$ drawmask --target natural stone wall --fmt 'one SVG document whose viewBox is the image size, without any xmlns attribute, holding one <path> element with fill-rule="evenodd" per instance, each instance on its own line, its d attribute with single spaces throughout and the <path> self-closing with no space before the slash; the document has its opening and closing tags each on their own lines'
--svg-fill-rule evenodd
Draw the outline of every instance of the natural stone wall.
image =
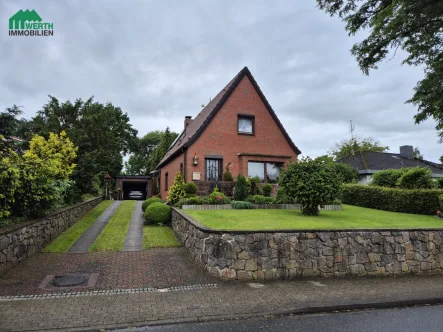
<svg viewBox="0 0 443 332">
<path fill-rule="evenodd" d="M 13 267 L 20 262 L 31 256 L 40 250 L 78 220 L 83 214 L 91 209 L 103 199 L 99 198 L 95 198 L 61 210 L 44 217 L 36 220 L 32 220 L 27 223 L 22 223 L 12 229 L 0 230 L 0 277 Z"/>
<path fill-rule="evenodd" d="M 267 280 L 317 276 L 377 276 L 407 274 L 443 273 L 443 229 L 397 230 L 385 230 L 287 231 L 219 231 L 206 228 L 180 210 L 174 208 L 172 214 L 172 228 L 182 243 L 188 250 L 194 261 L 207 270 L 212 275 L 227 279 L 250 280 Z"/>
</svg>

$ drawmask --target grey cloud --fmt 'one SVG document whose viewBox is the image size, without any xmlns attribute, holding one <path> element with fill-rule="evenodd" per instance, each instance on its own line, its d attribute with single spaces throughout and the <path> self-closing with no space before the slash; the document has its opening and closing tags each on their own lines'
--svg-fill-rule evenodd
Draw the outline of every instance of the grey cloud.
<svg viewBox="0 0 443 332">
<path fill-rule="evenodd" d="M 403 104 L 413 93 L 413 88 L 422 75 L 421 69 L 399 66 L 404 54 L 398 53 L 396 58 L 382 65 L 368 77 L 362 74 L 348 49 L 361 37 L 349 37 L 344 29 L 344 24 L 317 9 L 314 1 L 168 1 L 41 1 L 0 1 L 0 19 L 4 28 L 9 17 L 20 9 L 35 9 L 44 20 L 55 22 L 55 33 L 52 38 L 8 37 L 6 31 L 0 34 L 0 48 L 2 52 L 0 86 L 1 108 L 16 104 L 25 105 L 26 116 L 31 117 L 47 100 L 48 94 L 64 99 L 88 98 L 92 95 L 100 102 L 110 101 L 127 112 L 141 135 L 151 130 L 162 129 L 169 125 L 175 131 L 182 130 L 184 115 L 196 115 L 207 102 L 244 66 L 248 66 L 294 141 L 306 155 L 314 156 L 325 153 L 336 142 L 349 136 L 348 121 L 352 119 L 357 126 L 357 134 L 364 136 L 373 136 L 396 152 L 401 144 L 418 145 L 425 157 L 437 161 L 441 153 L 431 120 L 417 127 L 413 124 L 414 106 Z"/>
</svg>

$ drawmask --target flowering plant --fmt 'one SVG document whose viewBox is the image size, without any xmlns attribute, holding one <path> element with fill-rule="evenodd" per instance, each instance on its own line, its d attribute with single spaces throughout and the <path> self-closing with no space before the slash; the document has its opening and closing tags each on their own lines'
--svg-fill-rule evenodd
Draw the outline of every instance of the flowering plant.
<svg viewBox="0 0 443 332">
<path fill-rule="evenodd" d="M 441 216 L 441 212 L 439 209 L 437 212 L 437 216 L 441 218 L 443 218 L 442 214 Z"/>
<path fill-rule="evenodd" d="M 223 198 L 219 195 L 217 195 L 216 198 L 218 201 L 222 200 Z"/>
</svg>

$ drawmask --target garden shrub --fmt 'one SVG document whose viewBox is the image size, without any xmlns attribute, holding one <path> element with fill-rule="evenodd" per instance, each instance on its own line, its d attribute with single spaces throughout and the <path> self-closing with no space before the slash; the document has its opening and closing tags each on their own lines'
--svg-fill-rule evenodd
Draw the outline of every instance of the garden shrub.
<svg viewBox="0 0 443 332">
<path fill-rule="evenodd" d="M 249 178 L 250 186 L 251 184 L 251 188 L 250 190 L 252 195 L 259 195 L 261 190 L 260 187 L 261 180 L 258 176 L 254 176 L 256 177 Z"/>
<path fill-rule="evenodd" d="M 146 200 L 142 203 L 142 207 L 143 213 L 147 208 L 148 206 L 154 203 L 163 203 L 163 200 L 161 198 L 157 197 L 152 197 Z"/>
<path fill-rule="evenodd" d="M 176 174 L 174 181 L 169 190 L 168 202 L 171 204 L 178 202 L 178 201 L 186 196 L 186 193 L 184 187 L 185 187 L 185 183 L 182 174 L 178 171 Z"/>
<path fill-rule="evenodd" d="M 208 204 L 216 204 L 214 205 L 228 204 L 232 201 L 231 200 L 221 192 L 219 191 L 217 186 L 216 186 L 211 194 L 209 194 L 208 199 Z"/>
<path fill-rule="evenodd" d="M 202 200 L 198 197 L 190 197 L 192 198 L 185 199 L 186 204 L 189 205 L 200 205 L 202 204 Z"/>
<path fill-rule="evenodd" d="M 231 204 L 232 208 L 235 209 L 254 209 L 254 205 L 252 203 L 245 201 L 232 201 Z"/>
<path fill-rule="evenodd" d="M 434 185 L 433 180 L 432 173 L 430 169 L 426 168 L 414 167 L 409 169 L 401 175 L 397 182 L 397 187 L 405 189 L 432 189 Z"/>
<path fill-rule="evenodd" d="M 262 189 L 263 193 L 263 196 L 270 197 L 271 195 L 272 189 L 272 185 L 270 184 L 265 184 Z"/>
<path fill-rule="evenodd" d="M 189 183 L 185 183 L 184 188 L 185 193 L 188 194 L 196 194 L 198 189 L 197 185 L 193 182 L 187 182 Z"/>
<path fill-rule="evenodd" d="M 228 181 L 232 182 L 234 179 L 232 173 L 230 171 L 230 164 L 232 163 L 228 162 L 226 166 L 226 169 L 223 175 L 223 179 L 224 181 Z"/>
<path fill-rule="evenodd" d="M 198 197 L 198 195 L 196 194 L 189 194 L 187 193 L 185 197 L 186 198 Z"/>
<path fill-rule="evenodd" d="M 289 198 L 296 199 L 301 205 L 302 213 L 308 215 L 317 215 L 319 212 L 319 205 L 323 205 L 328 201 L 332 200 L 339 195 L 341 188 L 341 178 L 335 172 L 332 167 L 328 164 L 313 160 L 308 157 L 294 163 L 290 163 L 280 176 L 279 183 L 286 192 Z"/>
<path fill-rule="evenodd" d="M 439 177 L 436 181 L 437 183 L 437 187 L 441 189 L 443 189 L 443 177 Z"/>
<path fill-rule="evenodd" d="M 169 223 L 171 220 L 171 207 L 163 203 L 156 202 L 148 206 L 144 213 L 144 216 L 147 224 L 157 224 L 161 225 Z"/>
<path fill-rule="evenodd" d="M 234 199 L 237 201 L 244 201 L 248 196 L 250 192 L 250 183 L 248 186 L 248 183 L 246 179 L 243 175 L 239 174 L 237 177 L 237 181 L 235 186 L 234 195 Z"/>
<path fill-rule="evenodd" d="M 280 187 L 277 191 L 276 197 L 275 198 L 275 202 L 278 204 L 293 204 L 294 202 L 294 200 L 289 198 L 283 188 Z"/>
<path fill-rule="evenodd" d="M 407 171 L 408 171 L 408 168 L 404 168 L 402 169 L 389 169 L 380 171 L 376 173 L 372 176 L 372 180 L 371 185 L 378 186 L 395 188 L 397 185 L 397 183 L 401 176 Z"/>
<path fill-rule="evenodd" d="M 382 210 L 407 213 L 433 215 L 441 208 L 440 201 L 440 196 L 443 190 L 435 189 L 413 189 L 413 190 L 394 188 L 390 188 L 375 186 L 371 186 L 352 184 L 343 185 L 342 202 L 347 204 Z"/>
<path fill-rule="evenodd" d="M 261 195 L 255 195 L 253 196 L 249 196 L 247 199 L 247 201 L 253 204 L 274 204 L 275 202 L 274 198 L 270 197 L 266 197 Z"/>
</svg>

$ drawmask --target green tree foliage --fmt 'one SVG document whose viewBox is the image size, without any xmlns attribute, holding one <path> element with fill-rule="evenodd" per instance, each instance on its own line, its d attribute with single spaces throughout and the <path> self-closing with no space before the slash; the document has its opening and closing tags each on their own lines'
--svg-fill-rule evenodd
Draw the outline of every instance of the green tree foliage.
<svg viewBox="0 0 443 332">
<path fill-rule="evenodd" d="M 404 172 L 400 178 L 397 184 L 399 188 L 408 189 L 430 189 L 434 187 L 434 183 L 431 170 L 427 168 L 414 167 L 416 168 L 411 168 Z"/>
<path fill-rule="evenodd" d="M 318 157 L 314 160 L 320 162 L 330 165 L 339 176 L 340 177 L 342 182 L 345 183 L 349 183 L 358 182 L 360 178 L 360 175 L 358 171 L 351 166 L 347 164 L 342 163 L 334 162 L 332 157 L 326 155 Z"/>
<path fill-rule="evenodd" d="M 319 206 L 333 200 L 339 195 L 340 191 L 341 182 L 339 177 L 330 165 L 325 163 L 313 160 L 308 157 L 294 163 L 288 164 L 280 176 L 279 184 L 285 191 L 289 198 L 295 199 L 301 206 L 303 214 L 310 215 L 318 215 L 319 211 Z"/>
<path fill-rule="evenodd" d="M 150 132 L 141 138 L 137 138 L 135 147 L 129 159 L 125 164 L 125 173 L 131 175 L 146 175 L 153 170 L 148 167 L 151 154 L 154 150 L 159 144 L 165 132 L 159 130 Z M 171 135 L 176 137 L 177 133 L 171 133 Z"/>
<path fill-rule="evenodd" d="M 168 126 L 163 133 L 160 139 L 158 146 L 153 149 L 149 155 L 147 171 L 148 173 L 155 169 L 166 154 L 169 149 L 171 145 L 175 140 L 179 134 L 170 131 Z"/>
<path fill-rule="evenodd" d="M 77 149 L 63 131 L 59 136 L 50 132 L 50 137 L 47 141 L 42 137 L 37 135 L 30 141 L 30 148 L 22 157 L 11 150 L 8 156 L 1 159 L 0 164 L 0 218 L 10 216 L 37 217 L 64 204 L 70 183 L 69 175 L 73 172 Z"/>
<path fill-rule="evenodd" d="M 407 190 L 396 188 L 385 188 L 376 186 L 372 186 L 352 184 L 343 185 L 342 203 L 375 209 L 397 212 L 435 215 L 437 210 L 441 209 L 440 200 L 441 190 L 433 189 L 421 189 Z"/>
<path fill-rule="evenodd" d="M 119 174 L 122 169 L 123 161 L 122 156 L 134 148 L 137 132 L 129 122 L 129 117 L 119 108 L 110 103 L 102 104 L 94 101 L 92 97 L 85 101 L 78 99 L 73 103 L 69 101 L 61 103 L 57 98 L 50 96 L 49 102 L 43 107 L 31 121 L 31 130 L 48 139 L 50 132 L 58 133 L 65 131 L 72 142 L 78 147 L 77 158 L 77 166 L 71 177 L 75 182 L 75 187 L 72 194 L 77 196 L 88 193 L 97 194 L 103 176 L 107 171 L 112 176 Z"/>
<path fill-rule="evenodd" d="M 371 137 L 365 138 L 359 138 L 357 137 L 353 139 L 345 139 L 340 142 L 335 144 L 331 149 L 330 154 L 334 156 L 335 160 L 339 160 L 352 155 L 360 151 L 365 152 L 369 151 L 370 152 L 384 152 L 389 150 L 389 147 L 380 145 L 380 142 Z"/>
<path fill-rule="evenodd" d="M 5 151 L 12 149 L 19 152 L 27 148 L 27 142 L 18 142 L 11 139 L 11 136 L 15 136 L 23 139 L 27 138 L 29 139 L 33 137 L 28 134 L 28 122 L 25 118 L 18 119 L 18 116 L 22 115 L 23 113 L 20 106 L 14 105 L 13 106 L 0 113 L 0 133 L 3 137 L 0 143 L 0 153 L 5 156 Z"/>
<path fill-rule="evenodd" d="M 380 171 L 376 173 L 372 176 L 372 180 L 371 185 L 378 186 L 394 188 L 397 186 L 397 183 L 400 178 L 407 170 L 408 169 L 405 168 L 401 169 L 389 169 Z"/>
<path fill-rule="evenodd" d="M 171 204 L 173 204 L 184 198 L 186 196 L 185 187 L 185 183 L 182 175 L 181 172 L 177 172 L 173 183 L 169 189 L 169 193 L 168 200 Z"/>
<path fill-rule="evenodd" d="M 234 195 L 234 199 L 237 201 L 245 201 L 248 196 L 249 196 L 250 190 L 250 182 L 249 185 L 246 179 L 243 175 L 239 174 L 237 177 L 237 181 L 235 186 Z"/>
<path fill-rule="evenodd" d="M 319 8 L 332 15 L 337 15 L 346 22 L 346 29 L 351 36 L 363 31 L 369 31 L 369 35 L 362 41 L 354 45 L 351 51 L 356 58 L 362 71 L 368 75 L 370 70 L 378 68 L 378 64 L 386 58 L 391 51 L 395 54 L 399 47 L 409 55 L 404 59 L 403 63 L 424 68 L 424 78 L 416 84 L 414 96 L 406 102 L 416 105 L 419 111 L 415 116 L 415 122 L 420 123 L 429 118 L 433 118 L 437 122 L 436 127 L 441 141 L 443 137 L 443 2 L 439 0 L 401 0 L 391 1 L 369 0 L 362 1 L 356 0 L 317 0 Z"/>
<path fill-rule="evenodd" d="M 416 159 L 423 160 L 423 156 L 420 151 L 418 147 L 415 147 L 413 151 L 414 157 Z"/>
</svg>

